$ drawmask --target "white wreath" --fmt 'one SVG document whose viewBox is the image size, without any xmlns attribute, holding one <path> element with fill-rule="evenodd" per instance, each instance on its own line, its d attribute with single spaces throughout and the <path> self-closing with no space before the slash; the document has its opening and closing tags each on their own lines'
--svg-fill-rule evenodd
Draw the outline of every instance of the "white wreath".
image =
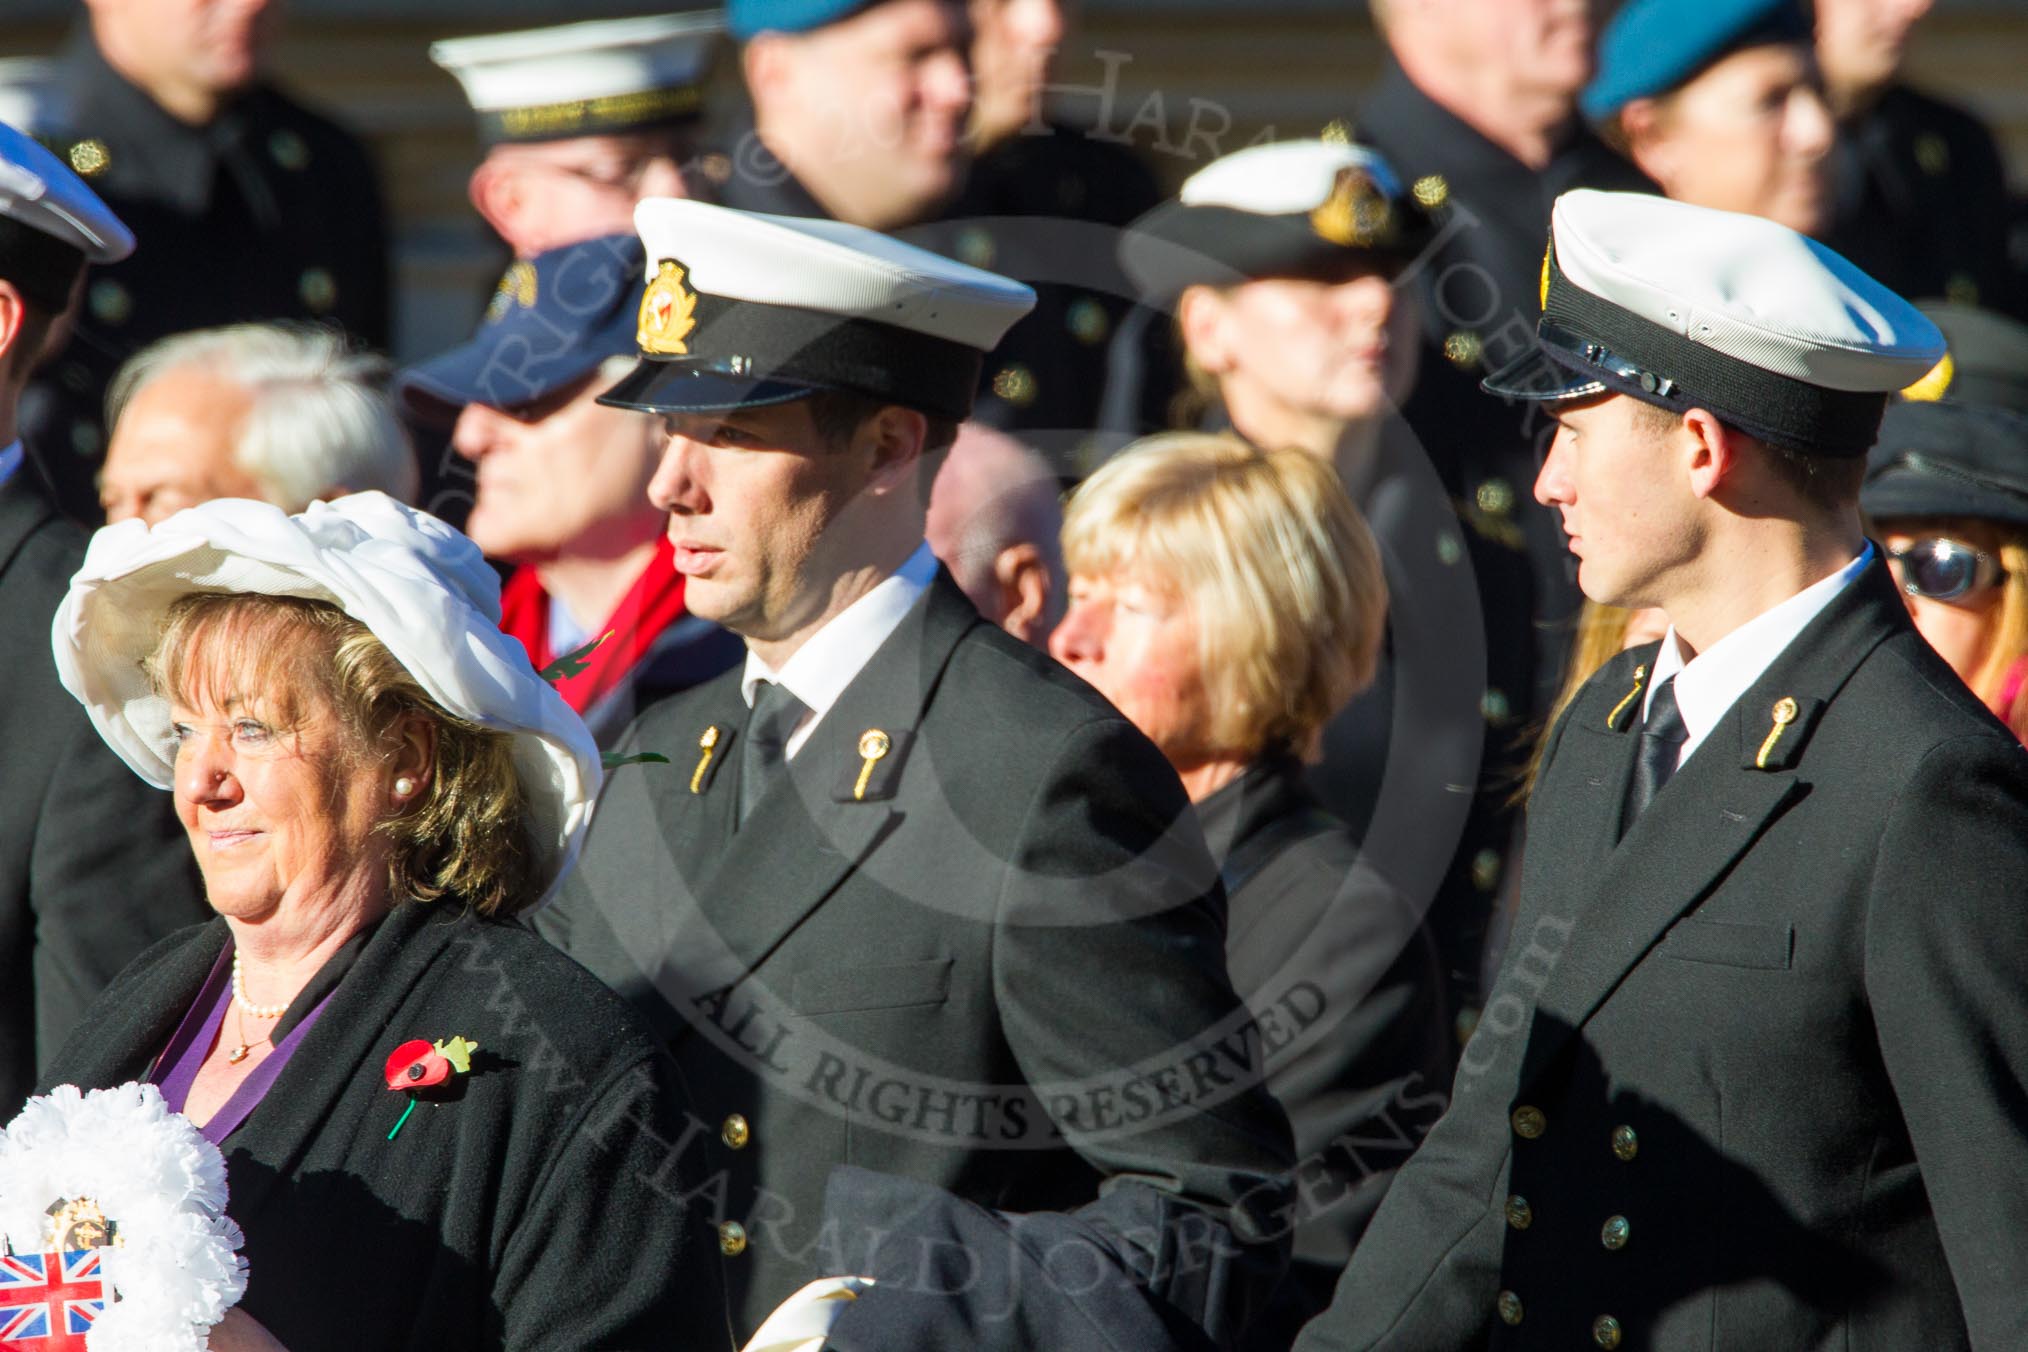
<svg viewBox="0 0 2028 1352">
<path fill-rule="evenodd" d="M 170 1111 L 155 1086 L 132 1083 L 82 1094 L 70 1085 L 33 1099 L 0 1135 L 0 1243 L 16 1254 L 42 1253 L 54 1204 L 89 1197 L 116 1228 L 119 1245 L 99 1250 L 104 1274 L 118 1301 L 108 1300 L 86 1339 L 90 1352 L 204 1352 L 209 1331 L 244 1294 L 246 1275 L 242 1232 L 225 1214 L 227 1187 L 223 1157 L 184 1116 Z"/>
</svg>

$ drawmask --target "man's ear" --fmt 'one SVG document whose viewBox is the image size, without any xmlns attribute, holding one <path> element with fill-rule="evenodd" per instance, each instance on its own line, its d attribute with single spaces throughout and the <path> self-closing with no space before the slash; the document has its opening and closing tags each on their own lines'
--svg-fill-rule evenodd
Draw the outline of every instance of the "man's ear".
<svg viewBox="0 0 2028 1352">
<path fill-rule="evenodd" d="M 27 314 L 26 301 L 13 283 L 0 278 L 0 364 L 25 372 L 40 353 L 20 351 L 21 345 L 26 328 Z"/>
<path fill-rule="evenodd" d="M 1187 351 L 1206 372 L 1215 375 L 1231 370 L 1234 363 L 1224 336 L 1225 298 L 1209 286 L 1195 285 L 1185 289 L 1178 301 L 1177 317 Z"/>
<path fill-rule="evenodd" d="M 1675 436 L 1681 439 L 1681 453 L 1687 457 L 1690 487 L 1696 496 L 1707 499 L 1724 487 L 1735 488 L 1739 485 L 1745 438 L 1704 408 L 1692 408 L 1683 415 Z"/>
<path fill-rule="evenodd" d="M 489 154 L 473 171 L 468 184 L 468 195 L 473 206 L 497 235 L 511 243 L 515 240 L 524 197 L 522 176 L 509 164 Z"/>
<path fill-rule="evenodd" d="M 885 405 L 864 421 L 855 435 L 856 446 L 872 450 L 872 475 L 866 489 L 877 496 L 905 486 L 913 491 L 923 487 L 917 483 L 917 469 L 923 457 L 928 428 L 927 416 L 918 411 L 898 405 Z"/>
<path fill-rule="evenodd" d="M 749 97 L 756 99 L 770 97 L 786 80 L 786 39 L 778 33 L 765 32 L 750 39 L 740 52 L 741 67 Z"/>
<path fill-rule="evenodd" d="M 1048 618 L 1051 599 L 1049 570 L 1040 550 L 1033 542 L 1021 541 L 1003 548 L 993 561 L 994 584 L 999 595 L 1001 627 L 1018 639 L 1038 649 L 1044 649 L 1049 636 Z"/>
</svg>

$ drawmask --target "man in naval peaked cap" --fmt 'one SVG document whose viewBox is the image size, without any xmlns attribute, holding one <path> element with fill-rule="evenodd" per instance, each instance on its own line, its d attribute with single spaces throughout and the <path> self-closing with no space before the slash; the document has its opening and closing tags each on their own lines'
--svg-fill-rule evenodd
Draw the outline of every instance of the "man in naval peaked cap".
<svg viewBox="0 0 2028 1352">
<path fill-rule="evenodd" d="M 1658 199 L 1579 191 L 1556 204 L 1539 335 L 1543 362 L 1488 382 L 1547 405 L 1559 426 L 1534 491 L 1562 517 L 1588 598 L 1663 610 L 1669 632 L 1608 662 L 1553 727 L 1532 801 L 1515 930 L 1493 998 L 1463 1056 L 1449 1111 L 1395 1182 L 1325 1315 L 1307 1329 L 1299 1348 L 2010 1347 L 2027 1338 L 2021 1257 L 1993 1240 L 2028 1225 L 2028 1200 L 1992 1182 L 2028 1167 L 2018 1087 L 2028 1079 L 2028 936 L 2018 917 L 2028 878 L 2028 766 L 2017 743 L 1918 636 L 1858 512 L 1858 486 L 1888 398 L 1942 355 L 1935 325 L 1830 250 L 1772 222 Z"/>
<path fill-rule="evenodd" d="M 694 155 L 713 58 L 723 40 L 724 16 L 715 9 L 592 22 L 439 41 L 430 46 L 431 59 L 458 79 L 476 115 L 485 152 L 469 181 L 469 197 L 482 216 L 519 259 L 610 234 L 631 232 L 633 205 L 648 197 L 690 195 L 684 168 Z"/>
<path fill-rule="evenodd" d="M 667 1037 L 710 1128 L 720 1239 L 741 1340 L 794 1291 L 820 1276 L 870 1276 L 880 1284 L 842 1320 L 878 1321 L 882 1346 L 928 1346 L 953 1303 L 982 1299 L 977 1282 L 922 1290 L 922 1248 L 878 1241 L 927 1209 L 962 1230 L 1060 1210 L 1077 1271 L 1067 1294 L 1030 1289 L 1012 1312 L 956 1320 L 1003 1345 L 1060 1345 L 1041 1330 L 1073 1300 L 1155 1329 L 1173 1321 L 1228 1344 L 1287 1256 L 1272 1219 L 1289 1153 L 1288 1123 L 1258 1082 L 1261 1041 L 1294 1035 L 1288 1013 L 1242 1011 L 1223 968 L 1223 893 L 1179 781 L 1155 747 L 1083 683 L 981 617 L 923 543 L 932 472 L 970 408 L 984 356 L 1033 302 L 1029 288 L 853 226 L 658 199 L 637 211 L 648 277 L 639 312 L 640 364 L 603 398 L 662 416 L 669 439 L 648 495 L 664 510 L 689 609 L 745 637 L 744 666 L 645 710 L 616 749 L 671 760 L 612 780 L 577 874 L 538 927 L 640 1007 Z M 865 1168 L 844 1219 L 823 1224 L 827 1178 L 845 1163 Z M 1008 1262 L 1020 1246 L 997 1229 Z"/>
<path fill-rule="evenodd" d="M 71 310 L 86 265 L 117 262 L 135 248 L 131 232 L 82 181 L 43 147 L 11 127 L 0 125 L 0 630 L 18 641 L 0 671 L 0 740 L 7 747 L 0 810 L 0 1117 L 11 1117 L 87 1006 L 123 967 L 160 937 L 207 915 L 175 815 L 113 756 L 59 684 L 53 664 L 30 639 L 46 631 L 85 550 L 85 534 L 59 516 L 43 478 L 17 438 L 17 410 L 24 385 L 55 328 Z"/>
</svg>

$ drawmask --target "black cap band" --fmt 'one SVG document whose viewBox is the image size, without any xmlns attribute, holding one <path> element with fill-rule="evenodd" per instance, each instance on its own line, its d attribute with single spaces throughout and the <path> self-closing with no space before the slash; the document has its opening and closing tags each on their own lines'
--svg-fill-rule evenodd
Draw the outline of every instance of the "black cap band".
<svg viewBox="0 0 2028 1352">
<path fill-rule="evenodd" d="M 970 414 L 985 355 L 969 345 L 875 321 L 791 306 L 746 302 L 698 293 L 695 315 L 697 326 L 686 342 L 687 354 L 642 357 L 640 364 L 598 402 L 652 412 L 717 409 L 778 403 L 825 389 L 848 391 L 960 422 Z"/>
<path fill-rule="evenodd" d="M 1547 301 L 1538 333 L 1546 352 L 1557 364 L 1589 376 L 1611 389 L 1670 410 L 1703 407 L 1727 423 L 1773 445 L 1803 453 L 1839 457 L 1862 457 L 1877 437 L 1887 394 L 1830 390 L 1738 360 L 1637 315 L 1571 283 L 1551 258 Z M 1641 377 L 1591 359 L 1578 343 L 1595 345 L 1627 367 L 1657 378 L 1654 389 Z"/>
<path fill-rule="evenodd" d="M 68 306 L 71 291 L 87 262 L 83 251 L 47 233 L 5 216 L 0 216 L 0 278 L 11 282 L 23 297 L 51 316 L 61 314 Z"/>
</svg>

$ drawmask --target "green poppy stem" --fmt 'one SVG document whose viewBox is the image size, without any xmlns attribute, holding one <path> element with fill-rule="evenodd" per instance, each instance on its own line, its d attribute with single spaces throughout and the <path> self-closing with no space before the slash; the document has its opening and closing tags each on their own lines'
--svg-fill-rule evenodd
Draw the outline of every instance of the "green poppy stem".
<svg viewBox="0 0 2028 1352">
<path fill-rule="evenodd" d="M 392 1141 L 413 1110 L 418 1100 L 411 1095 L 408 1105 L 392 1130 L 388 1133 L 387 1140 Z"/>
</svg>

